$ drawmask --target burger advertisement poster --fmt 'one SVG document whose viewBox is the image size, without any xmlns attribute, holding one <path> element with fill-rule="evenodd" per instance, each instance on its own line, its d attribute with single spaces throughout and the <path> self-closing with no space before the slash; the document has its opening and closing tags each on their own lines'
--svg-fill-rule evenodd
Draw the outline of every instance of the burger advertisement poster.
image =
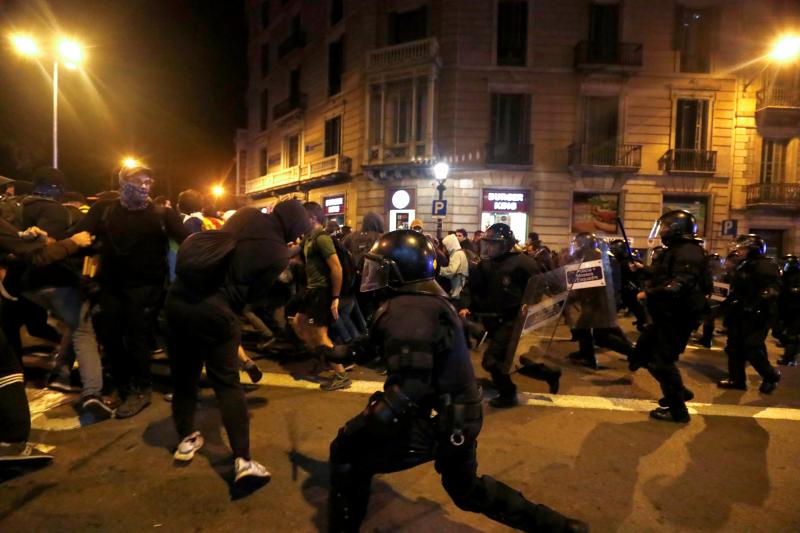
<svg viewBox="0 0 800 533">
<path fill-rule="evenodd" d="M 674 210 L 684 210 L 690 212 L 695 218 L 698 230 L 697 234 L 704 237 L 708 210 L 708 196 L 674 196 L 663 195 L 662 214 Z"/>
<path fill-rule="evenodd" d="M 572 219 L 572 233 L 589 232 L 607 234 L 618 234 L 617 218 L 619 213 L 620 193 L 607 193 L 575 192 L 573 196 Z"/>
</svg>

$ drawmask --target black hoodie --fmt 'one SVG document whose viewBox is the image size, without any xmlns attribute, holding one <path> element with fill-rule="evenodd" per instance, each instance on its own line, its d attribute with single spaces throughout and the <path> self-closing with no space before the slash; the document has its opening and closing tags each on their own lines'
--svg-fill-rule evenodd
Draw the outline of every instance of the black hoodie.
<svg viewBox="0 0 800 533">
<path fill-rule="evenodd" d="M 384 233 L 383 219 L 378 215 L 372 212 L 368 212 L 364 217 L 362 225 L 361 231 L 357 233 L 350 233 L 342 242 L 343 246 L 350 252 L 357 267 L 360 273 L 362 268 L 364 255 L 370 250 L 374 243 L 378 241 Z"/>
<path fill-rule="evenodd" d="M 271 214 L 267 215 L 252 207 L 243 207 L 236 211 L 223 226 L 221 230 L 231 232 L 236 236 L 237 244 L 232 256 L 229 271 L 225 283 L 220 290 L 233 309 L 238 312 L 247 304 L 265 300 L 278 277 L 288 264 L 290 255 L 287 243 L 292 242 L 309 231 L 311 227 L 308 215 L 301 202 L 297 200 L 289 200 L 277 204 Z"/>
</svg>

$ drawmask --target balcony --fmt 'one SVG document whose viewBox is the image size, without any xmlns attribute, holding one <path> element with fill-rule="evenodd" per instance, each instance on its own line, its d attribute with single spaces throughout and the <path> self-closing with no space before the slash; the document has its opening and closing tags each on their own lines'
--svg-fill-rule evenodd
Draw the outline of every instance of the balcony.
<svg viewBox="0 0 800 533">
<path fill-rule="evenodd" d="M 663 158 L 664 166 L 665 170 L 670 174 L 713 175 L 716 170 L 716 151 L 692 149 L 671 149 L 666 152 Z"/>
<path fill-rule="evenodd" d="M 767 87 L 757 92 L 756 111 L 755 115 L 758 132 L 762 137 L 781 138 L 787 138 L 800 135 L 800 89 L 792 87 L 775 87 Z"/>
<path fill-rule="evenodd" d="M 780 208 L 788 210 L 796 210 L 800 209 L 800 183 L 757 183 L 745 186 L 746 198 L 746 207 L 751 208 L 765 207 L 772 208 Z"/>
<path fill-rule="evenodd" d="M 641 166 L 641 145 L 627 144 L 616 144 L 606 143 L 594 145 L 582 143 L 576 143 L 569 146 L 568 151 L 568 165 L 570 170 L 574 172 L 599 173 L 637 173 Z"/>
<path fill-rule="evenodd" d="M 304 111 L 307 107 L 307 95 L 304 93 L 298 93 L 277 104 L 273 108 L 273 120 L 277 121 L 287 116 L 296 112 L 298 113 Z"/>
<path fill-rule="evenodd" d="M 340 176 L 351 172 L 351 158 L 340 155 L 334 155 L 308 164 L 295 166 L 249 180 L 246 184 L 246 195 L 291 186 L 301 186 L 305 183 L 322 179 L 332 176 Z"/>
<path fill-rule="evenodd" d="M 277 58 L 282 58 L 296 49 L 300 49 L 306 46 L 307 42 L 305 31 L 299 30 L 301 31 L 296 31 L 290 35 L 278 45 L 277 54 Z"/>
<path fill-rule="evenodd" d="M 438 42 L 434 37 L 429 38 L 372 50 L 367 55 L 367 71 L 376 71 L 385 70 L 438 62 Z"/>
<path fill-rule="evenodd" d="M 506 165 L 531 166 L 533 157 L 533 144 L 528 144 L 487 143 L 486 146 L 486 165 Z"/>
<path fill-rule="evenodd" d="M 617 43 L 615 48 L 611 48 L 589 41 L 581 41 L 575 47 L 574 65 L 576 70 L 585 71 L 630 72 L 638 70 L 642 65 L 643 47 L 641 43 Z"/>
</svg>

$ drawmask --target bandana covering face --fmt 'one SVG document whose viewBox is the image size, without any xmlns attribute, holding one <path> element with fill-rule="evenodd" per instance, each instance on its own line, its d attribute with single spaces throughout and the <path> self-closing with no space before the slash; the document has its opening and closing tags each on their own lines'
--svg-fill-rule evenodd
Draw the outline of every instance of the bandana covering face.
<svg viewBox="0 0 800 533">
<path fill-rule="evenodd" d="M 129 210 L 144 210 L 149 204 L 149 195 L 151 186 L 148 184 L 142 184 L 130 182 L 122 182 L 120 190 L 120 200 L 122 205 Z"/>
</svg>

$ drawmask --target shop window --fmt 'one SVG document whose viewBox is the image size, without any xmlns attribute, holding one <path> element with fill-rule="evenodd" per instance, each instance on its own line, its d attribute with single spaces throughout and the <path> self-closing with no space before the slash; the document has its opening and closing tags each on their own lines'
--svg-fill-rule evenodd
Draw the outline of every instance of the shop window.
<svg viewBox="0 0 800 533">
<path fill-rule="evenodd" d="M 762 148 L 760 170 L 760 183 L 782 183 L 784 180 L 785 172 L 787 140 L 777 140 L 763 139 Z"/>
<path fill-rule="evenodd" d="M 527 0 L 503 1 L 498 3 L 496 36 L 497 52 L 497 64 L 509 66 L 524 66 L 526 62 L 527 38 L 528 4 Z"/>
<path fill-rule="evenodd" d="M 324 156 L 327 157 L 341 154 L 341 116 L 337 116 L 325 122 L 325 137 Z"/>
<path fill-rule="evenodd" d="M 399 44 L 427 38 L 428 10 L 427 6 L 422 6 L 416 10 L 404 12 L 395 12 L 389 14 L 388 41 L 389 45 Z"/>
<path fill-rule="evenodd" d="M 337 41 L 330 43 L 328 49 L 328 95 L 332 96 L 341 92 L 342 86 L 342 76 L 344 68 L 344 49 L 343 38 Z"/>
</svg>

